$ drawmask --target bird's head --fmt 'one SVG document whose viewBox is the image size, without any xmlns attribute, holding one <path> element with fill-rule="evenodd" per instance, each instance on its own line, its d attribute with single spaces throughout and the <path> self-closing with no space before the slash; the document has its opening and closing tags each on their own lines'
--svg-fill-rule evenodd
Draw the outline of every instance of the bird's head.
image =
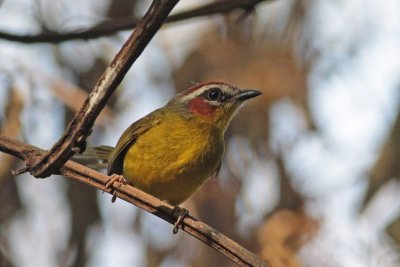
<svg viewBox="0 0 400 267">
<path fill-rule="evenodd" d="M 180 93 L 170 102 L 170 104 L 181 107 L 188 117 L 195 118 L 202 122 L 211 124 L 224 131 L 232 118 L 245 101 L 261 94 L 258 90 L 240 89 L 238 87 L 222 82 L 207 82 L 205 83 L 198 84 Z"/>
</svg>

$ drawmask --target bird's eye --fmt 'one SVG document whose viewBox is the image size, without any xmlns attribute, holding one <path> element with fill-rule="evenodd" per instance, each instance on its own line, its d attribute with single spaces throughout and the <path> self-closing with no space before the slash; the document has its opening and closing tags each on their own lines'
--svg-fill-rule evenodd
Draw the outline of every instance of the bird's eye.
<svg viewBox="0 0 400 267">
<path fill-rule="evenodd" d="M 212 88 L 206 92 L 206 98 L 211 101 L 215 101 L 220 100 L 223 98 L 223 94 L 221 90 L 218 88 Z"/>
</svg>

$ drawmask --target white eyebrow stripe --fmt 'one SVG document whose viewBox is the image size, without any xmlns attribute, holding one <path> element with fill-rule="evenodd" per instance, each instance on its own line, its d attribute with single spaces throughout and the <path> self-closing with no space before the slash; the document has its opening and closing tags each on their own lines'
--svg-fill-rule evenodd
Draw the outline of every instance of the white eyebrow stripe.
<svg viewBox="0 0 400 267">
<path fill-rule="evenodd" d="M 202 93 L 207 90 L 201 90 L 199 89 L 195 91 L 182 97 L 181 99 L 183 102 L 187 102 L 188 100 L 193 99 L 198 96 L 202 94 Z"/>
<path fill-rule="evenodd" d="M 182 97 L 181 99 L 183 102 L 187 102 L 188 100 L 193 99 L 198 96 L 205 92 L 206 91 L 211 88 L 216 87 L 221 88 L 213 84 L 209 84 L 211 85 L 206 85 L 202 87 L 201 87 L 194 91 Z"/>
</svg>

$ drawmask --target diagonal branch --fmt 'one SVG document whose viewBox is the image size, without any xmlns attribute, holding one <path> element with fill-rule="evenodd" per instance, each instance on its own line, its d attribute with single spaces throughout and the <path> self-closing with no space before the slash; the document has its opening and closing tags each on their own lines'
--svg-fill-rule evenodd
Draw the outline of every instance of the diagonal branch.
<svg viewBox="0 0 400 267">
<path fill-rule="evenodd" d="M 60 168 L 74 153 L 83 151 L 85 147 L 85 140 L 90 133 L 95 120 L 104 107 L 106 102 L 118 86 L 133 63 L 138 58 L 152 38 L 161 26 L 165 19 L 179 0 L 153 0 L 152 4 L 129 38 L 111 63 L 99 79 L 91 93 L 84 103 L 80 110 L 75 116 L 68 126 L 63 136 L 49 151 L 42 155 L 28 158 L 27 166 L 32 175 L 38 178 L 43 178 L 49 176 Z"/>
<path fill-rule="evenodd" d="M 59 173 L 67 177 L 109 193 L 116 189 L 116 196 L 146 211 L 155 215 L 172 224 L 177 220 L 176 214 L 174 212 L 174 207 L 156 198 L 129 185 L 123 185 L 113 184 L 114 189 L 109 189 L 105 187 L 106 182 L 111 178 L 104 174 L 72 161 L 68 161 L 65 165 L 60 168 Z M 216 230 L 191 216 L 186 216 L 182 222 L 182 230 L 195 237 L 224 255 L 238 265 L 271 267 L 271 266 L 249 251 Z M 0 151 L 10 154 L 29 163 L 29 158 L 33 155 L 42 155 L 44 151 L 31 145 L 23 143 L 15 139 L 0 135 Z"/>
<path fill-rule="evenodd" d="M 50 31 L 32 35 L 31 34 L 21 35 L 10 33 L 0 31 L 0 39 L 28 44 L 35 43 L 59 43 L 72 40 L 88 40 L 114 34 L 119 31 L 125 30 L 129 30 L 137 26 L 139 20 L 130 18 L 120 18 L 117 19 L 105 21 L 87 29 L 77 30 L 70 32 L 58 32 Z M 210 3 L 194 9 L 182 12 L 169 16 L 165 21 L 165 23 L 171 23 L 198 17 L 206 16 L 216 14 L 229 12 L 236 9 L 242 9 L 246 10 L 252 8 L 259 3 L 272 0 L 225 0 Z"/>
</svg>

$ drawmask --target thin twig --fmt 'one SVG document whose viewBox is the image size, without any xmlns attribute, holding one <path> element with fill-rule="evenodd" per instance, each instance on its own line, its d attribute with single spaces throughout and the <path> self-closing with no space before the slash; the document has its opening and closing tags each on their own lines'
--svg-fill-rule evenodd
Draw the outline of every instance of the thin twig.
<svg viewBox="0 0 400 267">
<path fill-rule="evenodd" d="M 174 211 L 174 207 L 156 198 L 129 185 L 114 184 L 113 188 L 106 188 L 105 185 L 110 178 L 104 174 L 72 161 L 68 161 L 60 170 L 59 173 L 69 178 L 83 183 L 112 194 L 115 189 L 117 197 L 126 201 L 159 217 L 172 224 L 176 221 L 177 217 Z M 235 242 L 211 227 L 189 215 L 182 220 L 182 230 L 195 237 L 221 253 L 238 265 L 272 267 L 252 253 Z M 11 138 L 0 135 L 0 151 L 10 154 L 26 162 L 29 161 L 29 157 L 34 154 L 39 155 L 45 152 L 38 148 Z"/>
<path fill-rule="evenodd" d="M 94 88 L 79 111 L 70 123 L 63 136 L 50 150 L 40 157 L 37 156 L 28 158 L 29 162 L 26 162 L 32 175 L 38 178 L 42 178 L 47 177 L 56 171 L 78 150 L 83 151 L 85 148 L 85 140 L 90 133 L 95 120 L 112 94 L 120 83 L 127 72 L 133 63 L 139 56 L 161 26 L 165 19 L 179 0 L 153 0 L 152 4 L 145 15 L 114 59 L 99 79 Z"/>
<path fill-rule="evenodd" d="M 51 31 L 35 34 L 20 35 L 11 33 L 3 32 L 0 31 L 0 39 L 17 42 L 28 44 L 35 43 L 59 43 L 72 40 L 86 40 L 93 39 L 114 34 L 119 31 L 126 30 L 130 30 L 138 25 L 138 20 L 131 18 L 120 18 L 102 22 L 92 27 L 86 29 L 76 30 L 69 32 L 59 32 Z M 165 21 L 165 23 L 172 23 L 193 18 L 229 12 L 236 9 L 242 9 L 247 10 L 252 8 L 260 2 L 269 1 L 272 0 L 224 0 L 206 4 L 200 7 L 169 16 Z"/>
</svg>

